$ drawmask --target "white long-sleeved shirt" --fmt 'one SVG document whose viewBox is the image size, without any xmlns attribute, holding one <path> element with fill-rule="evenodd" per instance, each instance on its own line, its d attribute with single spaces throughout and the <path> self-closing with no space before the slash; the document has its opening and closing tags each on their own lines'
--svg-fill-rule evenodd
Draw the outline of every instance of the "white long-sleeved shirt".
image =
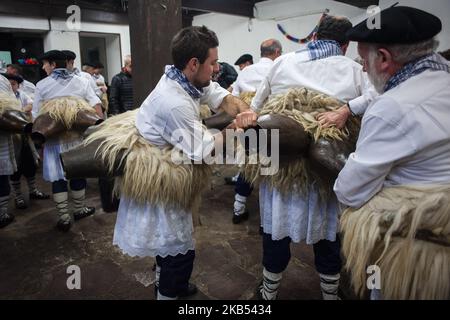
<svg viewBox="0 0 450 320">
<path fill-rule="evenodd" d="M 212 110 L 217 111 L 224 98 L 230 93 L 215 82 L 211 82 L 208 87 L 203 88 L 203 96 L 199 99 L 194 99 L 175 81 L 170 79 L 164 74 L 155 88 L 142 104 L 138 112 L 136 120 L 136 126 L 142 136 L 154 145 L 162 147 L 170 145 L 177 145 L 191 160 L 200 161 L 211 152 L 214 146 L 214 137 L 207 131 L 202 130 L 202 126 L 199 115 L 200 104 L 208 104 Z"/>
<path fill-rule="evenodd" d="M 92 76 L 97 85 L 101 84 L 103 85 L 105 84 L 105 80 L 103 76 L 100 74 L 93 74 Z"/>
<path fill-rule="evenodd" d="M 432 71 L 428 70 L 409 79 L 375 99 L 365 112 L 355 152 L 350 155 L 346 164 L 340 173 L 334 185 L 334 190 L 340 202 L 351 207 L 360 207 L 369 200 L 384 186 L 421 184 L 443 184 L 450 183 L 450 89 L 450 74 L 443 71 Z"/>
<path fill-rule="evenodd" d="M 11 95 L 15 94 L 14 93 L 12 89 L 11 85 L 8 79 L 0 74 L 0 92 L 5 93 Z"/>
<path fill-rule="evenodd" d="M 101 98 L 102 94 L 101 88 L 97 86 L 96 80 L 94 79 L 92 75 L 84 71 L 80 71 L 80 76 L 88 80 L 95 94 L 100 98 Z"/>
<path fill-rule="evenodd" d="M 29 96 L 24 92 L 19 89 L 17 93 L 16 95 L 15 93 L 16 98 L 20 101 L 21 107 L 23 108 L 28 105 L 31 104 L 33 104 L 33 101 L 30 96 Z"/>
<path fill-rule="evenodd" d="M 273 60 L 262 56 L 258 63 L 248 66 L 241 71 L 232 86 L 233 88 L 232 94 L 238 97 L 241 93 L 248 92 L 255 92 L 258 88 L 262 81 L 268 73 L 273 64 Z"/>
<path fill-rule="evenodd" d="M 19 89 L 26 94 L 32 99 L 34 98 L 35 90 L 36 90 L 36 86 L 32 83 L 24 79 L 24 81 L 20 84 Z"/>
<path fill-rule="evenodd" d="M 85 99 L 91 107 L 101 103 L 100 99 L 98 97 L 94 92 L 88 80 L 78 76 L 74 76 L 68 81 L 60 79 L 56 80 L 49 76 L 48 76 L 37 83 L 33 104 L 32 113 L 33 118 L 37 117 L 42 104 L 45 101 L 54 98 L 70 96 Z"/>
<path fill-rule="evenodd" d="M 271 95 L 283 93 L 291 88 L 304 87 L 317 91 L 348 103 L 349 102 L 353 112 L 357 114 L 363 114 L 369 103 L 377 94 L 363 70 L 361 65 L 350 59 L 344 56 L 333 56 L 326 58 L 311 61 L 307 50 L 285 54 L 276 59 L 268 74 L 264 79 L 258 89 L 256 95 L 252 101 L 251 106 L 255 111 L 260 111 L 263 106 L 266 99 Z"/>
</svg>

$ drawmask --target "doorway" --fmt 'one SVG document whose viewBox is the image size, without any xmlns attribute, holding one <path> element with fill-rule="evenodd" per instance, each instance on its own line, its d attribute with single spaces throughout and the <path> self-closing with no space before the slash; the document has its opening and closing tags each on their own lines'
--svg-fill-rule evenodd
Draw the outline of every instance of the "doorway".
<svg viewBox="0 0 450 320">
<path fill-rule="evenodd" d="M 47 75 L 45 73 L 41 68 L 42 65 L 37 62 L 37 59 L 44 53 L 43 44 L 43 35 L 36 32 L 31 32 L 27 33 L 14 30 L 0 29 L 0 51 L 1 67 L 5 68 L 8 63 L 16 64 L 20 66 L 22 70 L 22 76 L 27 80 L 35 84 Z"/>
<path fill-rule="evenodd" d="M 101 62 L 104 66 L 103 75 L 107 83 L 110 83 L 110 81 L 114 75 L 120 72 L 121 64 L 121 58 L 120 35 L 118 34 L 85 32 L 80 32 L 80 47 L 81 63 L 90 62 Z"/>
</svg>

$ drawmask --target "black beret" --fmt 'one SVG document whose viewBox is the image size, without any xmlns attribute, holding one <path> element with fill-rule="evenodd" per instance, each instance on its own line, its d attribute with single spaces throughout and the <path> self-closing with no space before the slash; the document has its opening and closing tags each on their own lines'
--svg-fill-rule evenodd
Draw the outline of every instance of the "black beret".
<svg viewBox="0 0 450 320">
<path fill-rule="evenodd" d="M 66 59 L 69 60 L 74 60 L 76 59 L 76 55 L 73 51 L 67 50 L 62 50 L 61 52 L 65 54 L 66 55 Z"/>
<path fill-rule="evenodd" d="M 19 75 L 14 75 L 6 73 L 2 73 L 3 76 L 9 80 L 14 80 L 18 82 L 19 84 L 23 82 L 25 80 Z"/>
<path fill-rule="evenodd" d="M 347 32 L 347 37 L 352 41 L 371 43 L 402 44 L 414 43 L 430 39 L 441 31 L 442 25 L 439 18 L 426 12 L 415 8 L 402 6 L 394 6 L 381 11 L 379 17 L 371 17 L 358 24 Z M 369 29 L 371 23 L 375 23 L 377 18 L 380 18 L 380 28 Z M 369 20 L 369 28 L 366 21 Z"/>
<path fill-rule="evenodd" d="M 38 59 L 41 60 L 51 60 L 53 61 L 58 60 L 62 60 L 62 61 L 66 60 L 66 55 L 62 52 L 58 50 L 51 50 L 46 52 Z"/>
<path fill-rule="evenodd" d="M 248 54 L 244 54 L 238 58 L 234 64 L 235 65 L 237 65 L 245 63 L 248 61 L 249 61 L 253 62 L 253 58 L 252 55 Z"/>
<path fill-rule="evenodd" d="M 104 67 L 104 65 L 100 62 L 96 62 L 95 64 L 95 68 L 103 69 Z"/>
<path fill-rule="evenodd" d="M 96 64 L 92 62 L 91 62 L 87 61 L 89 62 L 84 62 L 83 65 L 84 66 L 94 67 L 95 69 L 96 65 Z"/>
</svg>

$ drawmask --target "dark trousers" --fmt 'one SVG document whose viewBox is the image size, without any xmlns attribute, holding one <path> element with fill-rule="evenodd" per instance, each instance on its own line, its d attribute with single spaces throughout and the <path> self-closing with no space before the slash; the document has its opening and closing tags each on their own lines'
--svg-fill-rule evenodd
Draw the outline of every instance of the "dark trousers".
<svg viewBox="0 0 450 320">
<path fill-rule="evenodd" d="M 5 175 L 0 175 L 0 197 L 4 197 L 9 196 L 10 192 L 9 176 Z"/>
<path fill-rule="evenodd" d="M 103 177 L 98 179 L 100 193 L 100 197 L 103 211 L 106 212 L 113 212 L 118 210 L 119 204 L 119 199 L 115 196 L 113 191 L 114 187 L 114 178 L 107 177 Z"/>
<path fill-rule="evenodd" d="M 30 148 L 27 143 L 23 142 L 22 145 L 21 151 L 20 160 L 18 164 L 18 169 L 14 174 L 10 176 L 11 181 L 19 181 L 22 175 L 28 178 L 34 177 L 36 173 L 37 168 Z"/>
<path fill-rule="evenodd" d="M 246 181 L 244 179 L 242 175 L 243 174 L 239 174 L 238 178 L 235 185 L 235 192 L 240 195 L 243 196 L 248 197 L 251 193 L 253 189 L 253 187 Z"/>
<path fill-rule="evenodd" d="M 280 240 L 272 240 L 271 235 L 264 233 L 263 238 L 263 265 L 269 272 L 276 273 L 284 272 L 291 258 L 290 248 L 291 238 L 287 237 Z M 340 273 L 341 268 L 340 247 L 340 240 L 338 234 L 335 241 L 321 240 L 314 244 L 313 245 L 315 260 L 315 266 L 317 271 L 322 274 L 334 275 Z"/>
<path fill-rule="evenodd" d="M 157 265 L 161 268 L 160 272 L 159 285 L 158 289 L 161 294 L 168 297 L 177 297 L 179 293 L 188 290 L 189 281 L 193 268 L 193 264 L 195 256 L 195 250 L 191 250 L 184 254 L 179 254 L 175 256 L 169 256 L 165 257 L 157 256 L 156 261 Z"/>
<path fill-rule="evenodd" d="M 63 192 L 67 192 L 68 190 L 67 181 L 63 180 L 60 180 L 52 182 L 52 190 L 53 194 Z M 71 190 L 78 191 L 86 188 L 86 183 L 87 185 L 86 179 L 71 179 L 69 182 Z"/>
</svg>

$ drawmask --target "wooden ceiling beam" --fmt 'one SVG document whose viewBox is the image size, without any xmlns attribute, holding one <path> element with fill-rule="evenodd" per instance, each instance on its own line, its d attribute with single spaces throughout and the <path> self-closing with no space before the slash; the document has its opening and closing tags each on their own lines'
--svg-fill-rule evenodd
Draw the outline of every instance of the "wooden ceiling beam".
<svg viewBox="0 0 450 320">
<path fill-rule="evenodd" d="M 344 3 L 350 5 L 355 6 L 362 9 L 367 9 L 369 6 L 374 5 L 378 6 L 379 4 L 379 0 L 335 0 L 333 1 Z"/>
<path fill-rule="evenodd" d="M 215 1 L 207 0 L 182 0 L 182 8 L 201 11 L 206 12 L 214 12 L 235 15 L 248 17 L 253 19 L 254 15 L 253 8 L 254 10 L 254 1 L 234 0 L 213 0 Z"/>
</svg>

